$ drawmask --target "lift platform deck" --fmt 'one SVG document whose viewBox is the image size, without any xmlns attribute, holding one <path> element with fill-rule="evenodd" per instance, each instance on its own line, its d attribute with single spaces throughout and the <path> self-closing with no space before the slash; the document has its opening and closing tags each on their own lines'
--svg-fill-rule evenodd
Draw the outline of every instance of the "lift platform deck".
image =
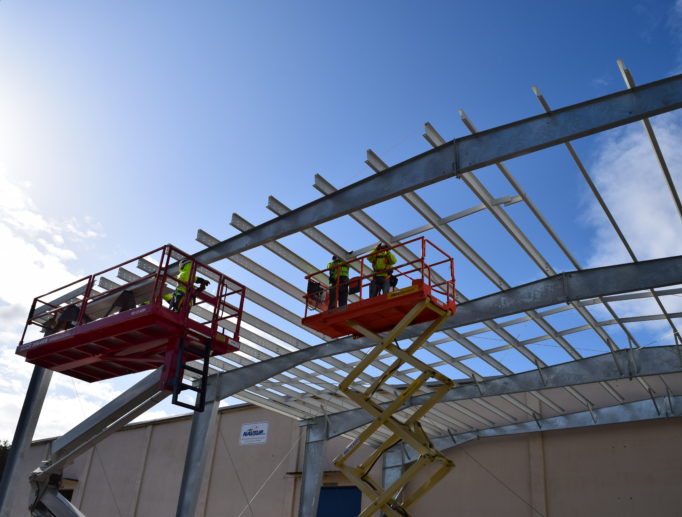
<svg viewBox="0 0 682 517">
<path fill-rule="evenodd" d="M 84 278 L 35 299 L 20 343 L 15 351 L 30 363 L 86 381 L 92 382 L 168 365 L 165 381 L 190 361 L 237 350 L 245 287 L 213 269 L 193 260 L 191 256 L 167 244 L 156 250 L 99 273 Z M 208 279 L 209 285 L 196 287 L 193 280 L 183 282 L 178 274 L 180 260 L 188 260 L 191 269 L 186 279 Z M 179 290 L 184 292 L 184 302 L 171 309 L 170 300 Z M 144 276 L 135 276 L 129 270 L 135 267 L 149 273 Z M 111 280 L 112 276 L 124 280 L 121 284 Z M 178 349 L 181 357 L 178 365 Z"/>
<path fill-rule="evenodd" d="M 336 338 L 356 333 L 353 327 L 349 326 L 348 322 L 352 321 L 373 332 L 380 333 L 393 328 L 416 303 L 425 298 L 429 298 L 436 306 L 454 313 L 455 309 L 454 300 L 444 302 L 434 295 L 431 286 L 425 284 L 420 280 L 414 280 L 413 285 L 374 297 L 359 300 L 346 306 L 329 310 L 302 319 L 303 324 L 332 338 Z M 436 319 L 440 314 L 430 310 L 424 310 L 411 323 L 416 324 Z"/>
<path fill-rule="evenodd" d="M 330 268 L 314 272 L 307 276 L 306 312 L 302 324 L 332 338 L 336 338 L 357 333 L 351 325 L 359 325 L 375 333 L 379 333 L 393 328 L 418 301 L 428 298 L 436 307 L 454 314 L 456 309 L 453 259 L 425 238 L 421 237 L 383 249 L 396 257 L 396 262 L 388 273 L 392 279 L 390 291 L 370 298 L 370 287 L 374 273 L 369 262 L 375 251 L 348 260 L 344 263 L 351 275 L 348 281 L 335 284 L 327 280 L 330 276 Z M 410 324 L 416 324 L 437 319 L 438 313 L 432 310 L 424 310 Z M 339 307 L 329 307 L 330 301 L 345 299 L 344 291 L 348 292 L 348 303 Z"/>
<path fill-rule="evenodd" d="M 164 307 L 148 304 L 54 334 L 32 342 L 20 344 L 16 353 L 25 357 L 27 362 L 89 382 L 97 381 L 155 368 L 163 365 L 167 351 L 177 346 L 179 338 L 184 336 L 185 343 L 192 352 L 187 355 L 187 361 L 198 359 L 203 353 L 208 339 L 212 340 L 212 356 L 238 350 L 238 342 L 222 334 L 217 334 L 212 338 L 209 330 L 193 321 L 186 322 L 183 316 Z"/>
</svg>

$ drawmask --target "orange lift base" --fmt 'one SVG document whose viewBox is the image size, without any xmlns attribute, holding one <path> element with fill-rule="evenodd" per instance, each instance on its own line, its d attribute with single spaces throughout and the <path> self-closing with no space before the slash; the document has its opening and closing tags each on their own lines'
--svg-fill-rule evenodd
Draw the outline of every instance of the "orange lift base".
<svg viewBox="0 0 682 517">
<path fill-rule="evenodd" d="M 433 303 L 444 310 L 449 310 L 454 314 L 456 307 L 454 301 L 446 304 L 439 300 L 431 294 L 431 287 L 425 284 L 420 280 L 415 280 L 411 286 L 382 295 L 361 300 L 348 305 L 344 308 L 339 308 L 307 317 L 302 319 L 302 324 L 326 335 L 332 338 L 337 338 L 353 334 L 358 335 L 356 331 L 347 324 L 350 319 L 361 326 L 374 332 L 379 333 L 392 329 L 417 302 L 425 298 L 430 298 Z M 411 324 L 415 324 L 434 320 L 440 315 L 430 310 L 424 310 Z"/>
<path fill-rule="evenodd" d="M 211 336 L 211 329 L 163 306 L 148 304 L 69 329 L 31 342 L 23 343 L 17 348 L 16 353 L 25 357 L 27 362 L 89 382 L 97 381 L 157 368 L 162 366 L 167 352 L 177 349 L 180 339 L 184 338 L 185 353 L 183 363 L 198 359 L 202 356 Z M 239 343 L 222 334 L 214 334 L 210 356 L 237 351 Z"/>
</svg>

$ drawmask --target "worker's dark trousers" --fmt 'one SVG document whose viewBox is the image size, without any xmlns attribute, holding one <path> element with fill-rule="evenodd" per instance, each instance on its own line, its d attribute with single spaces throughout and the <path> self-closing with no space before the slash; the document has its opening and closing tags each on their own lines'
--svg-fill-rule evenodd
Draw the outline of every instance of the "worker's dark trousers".
<svg viewBox="0 0 682 517">
<path fill-rule="evenodd" d="M 329 303 L 328 307 L 330 310 L 336 308 L 337 291 L 338 293 L 338 298 L 339 306 L 346 306 L 348 297 L 348 276 L 340 276 L 338 282 L 335 280 L 331 280 L 330 285 L 330 290 Z"/>
<path fill-rule="evenodd" d="M 173 294 L 170 303 L 170 310 L 175 312 L 179 312 L 183 302 L 185 295 L 185 293 L 177 289 Z"/>
<path fill-rule="evenodd" d="M 390 286 L 390 276 L 387 275 L 383 276 L 374 275 L 372 279 L 370 286 L 370 298 L 381 294 L 385 294 L 389 292 Z"/>
</svg>

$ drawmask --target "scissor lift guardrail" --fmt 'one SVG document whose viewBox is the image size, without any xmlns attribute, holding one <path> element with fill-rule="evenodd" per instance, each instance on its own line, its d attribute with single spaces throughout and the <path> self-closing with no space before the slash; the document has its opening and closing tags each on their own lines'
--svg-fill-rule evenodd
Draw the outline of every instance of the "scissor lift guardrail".
<svg viewBox="0 0 682 517">
<path fill-rule="evenodd" d="M 173 391 L 173 403 L 202 412 L 204 406 L 209 357 L 239 350 L 239 338 L 245 291 L 245 287 L 212 268 L 195 260 L 192 256 L 170 245 L 166 245 L 148 253 L 71 283 L 35 299 L 16 352 L 33 364 L 89 382 L 93 382 L 163 366 L 160 388 Z M 109 278 L 135 267 L 142 260 L 155 264 L 154 270 L 145 276 L 118 284 Z M 197 385 L 182 382 L 185 369 L 201 375 Z M 197 392 L 195 404 L 185 403 L 177 397 L 185 390 Z M 183 274 L 178 275 L 180 261 L 186 262 Z M 189 361 L 199 361 L 199 367 L 187 365 Z"/>
</svg>

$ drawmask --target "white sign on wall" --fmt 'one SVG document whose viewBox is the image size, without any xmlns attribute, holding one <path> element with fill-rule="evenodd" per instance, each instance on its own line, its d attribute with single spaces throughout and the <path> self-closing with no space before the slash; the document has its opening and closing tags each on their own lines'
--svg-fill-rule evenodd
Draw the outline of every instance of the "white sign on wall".
<svg viewBox="0 0 682 517">
<path fill-rule="evenodd" d="M 267 442 L 268 428 L 268 422 L 258 422 L 256 423 L 252 423 L 242 424 L 240 435 L 240 445 L 262 444 Z"/>
</svg>

